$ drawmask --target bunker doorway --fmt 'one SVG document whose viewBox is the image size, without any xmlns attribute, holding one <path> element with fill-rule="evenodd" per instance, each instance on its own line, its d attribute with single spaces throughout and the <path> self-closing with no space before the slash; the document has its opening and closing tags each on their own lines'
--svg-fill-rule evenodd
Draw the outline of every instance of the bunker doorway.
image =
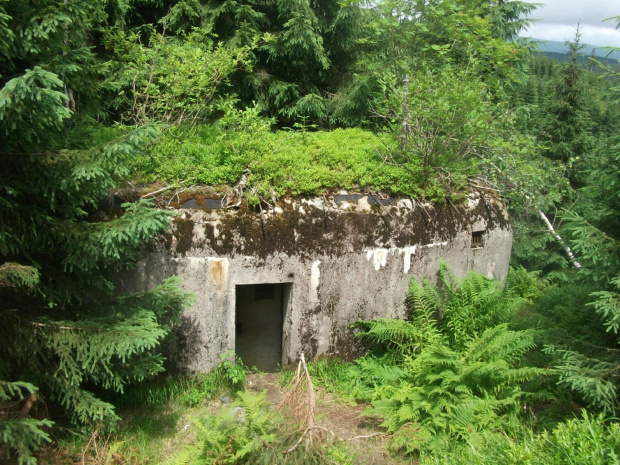
<svg viewBox="0 0 620 465">
<path fill-rule="evenodd" d="M 292 284 L 286 283 L 282 284 L 268 284 L 236 285 L 236 295 L 235 324 L 236 330 L 235 351 L 247 367 L 255 367 L 264 372 L 275 372 L 282 363 L 283 343 L 283 327 L 286 317 L 287 309 L 290 304 Z"/>
</svg>

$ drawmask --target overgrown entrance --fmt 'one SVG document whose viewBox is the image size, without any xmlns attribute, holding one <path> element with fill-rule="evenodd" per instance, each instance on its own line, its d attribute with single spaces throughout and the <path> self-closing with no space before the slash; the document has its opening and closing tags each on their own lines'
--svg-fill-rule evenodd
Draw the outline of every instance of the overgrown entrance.
<svg viewBox="0 0 620 465">
<path fill-rule="evenodd" d="M 263 372 L 275 372 L 282 361 L 283 342 L 283 326 L 291 297 L 292 283 L 268 284 L 236 285 L 236 313 L 235 317 L 236 327 L 235 351 L 245 364 L 250 367 L 256 367 Z"/>
</svg>

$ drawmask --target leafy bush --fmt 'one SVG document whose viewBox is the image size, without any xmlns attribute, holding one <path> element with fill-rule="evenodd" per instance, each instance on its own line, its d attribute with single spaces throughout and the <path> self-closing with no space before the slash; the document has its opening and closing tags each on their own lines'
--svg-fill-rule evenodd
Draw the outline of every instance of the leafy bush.
<svg viewBox="0 0 620 465">
<path fill-rule="evenodd" d="M 610 331 L 605 331 L 605 320 L 603 315 L 597 313 L 588 305 L 592 298 L 592 291 L 597 288 L 593 283 L 570 283 L 565 285 L 548 287 L 545 291 L 527 310 L 521 318 L 515 320 L 515 324 L 522 328 L 536 328 L 536 341 L 545 349 L 532 362 L 539 366 L 554 367 L 552 380 L 555 385 L 547 387 L 553 389 L 559 398 L 567 402 L 571 401 L 613 414 L 617 406 L 617 335 Z"/>
<path fill-rule="evenodd" d="M 183 397 L 183 401 L 191 406 L 196 405 L 202 400 L 207 399 L 224 392 L 231 394 L 235 394 L 244 389 L 246 380 L 246 373 L 247 369 L 233 351 L 230 350 L 220 355 L 221 361 L 213 371 L 205 375 L 195 378 L 195 382 L 191 389 L 188 390 Z"/>
<path fill-rule="evenodd" d="M 509 322 L 523 305 L 526 301 L 517 293 L 515 288 L 510 292 L 504 292 L 499 281 L 492 280 L 477 273 L 469 273 L 465 279 L 459 280 L 452 277 L 449 272 L 446 264 L 442 262 L 439 273 L 441 286 L 435 286 L 425 281 L 423 286 L 412 279 L 409 289 L 408 302 L 414 318 L 421 318 L 427 323 L 431 315 L 435 317 L 440 329 L 450 340 L 450 345 L 458 349 L 477 336 L 485 330 L 501 323 Z"/>
<path fill-rule="evenodd" d="M 157 378 L 138 384 L 129 387 L 124 394 L 114 394 L 114 404 L 123 407 L 150 406 L 162 406 L 172 402 L 182 402 L 190 406 L 194 406 L 205 400 L 223 393 L 234 394 L 243 389 L 245 385 L 246 375 L 246 368 L 233 351 L 228 351 L 220 355 L 221 362 L 210 372 L 206 374 L 197 374 L 190 378 L 178 377 L 165 379 Z"/>
<path fill-rule="evenodd" d="M 396 445 L 410 452 L 422 449 L 431 450 L 441 448 L 446 440 L 458 439 L 471 442 L 480 441 L 479 434 L 489 428 L 510 427 L 527 395 L 518 384 L 544 374 L 544 370 L 518 366 L 524 354 L 534 346 L 532 337 L 524 332 L 509 331 L 504 324 L 486 330 L 479 336 L 472 339 L 460 350 L 452 350 L 445 342 L 423 346 L 418 355 L 405 357 L 393 381 L 387 383 L 384 377 L 373 392 L 373 405 L 365 413 L 378 415 L 384 418 L 383 425 L 396 434 Z"/>
</svg>

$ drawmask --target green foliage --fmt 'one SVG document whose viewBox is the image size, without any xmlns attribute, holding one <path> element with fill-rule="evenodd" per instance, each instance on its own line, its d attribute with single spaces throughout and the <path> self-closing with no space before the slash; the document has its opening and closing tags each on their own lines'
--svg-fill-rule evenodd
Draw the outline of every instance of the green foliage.
<svg viewBox="0 0 620 465">
<path fill-rule="evenodd" d="M 543 295 L 544 291 L 549 285 L 547 280 L 540 277 L 540 271 L 527 271 L 525 268 L 521 267 L 516 268 L 510 267 L 505 286 L 505 294 L 509 296 L 519 297 L 528 302 L 533 302 Z"/>
<path fill-rule="evenodd" d="M 3 421 L 0 421 L 0 457 L 4 456 L 7 461 L 15 454 L 19 464 L 34 465 L 36 461 L 34 455 L 43 442 L 52 442 L 47 430 L 54 424 L 48 420 L 39 420 L 25 417 L 21 412 L 16 414 L 6 405 L 13 403 L 17 405 L 25 399 L 36 395 L 38 389 L 30 383 L 22 382 L 12 382 L 0 381 L 0 405 L 2 405 Z"/>
<path fill-rule="evenodd" d="M 190 407 L 194 407 L 221 394 L 233 395 L 244 389 L 247 369 L 233 351 L 228 351 L 220 355 L 221 362 L 210 372 L 205 374 L 196 374 L 190 377 L 167 377 L 163 375 L 131 385 L 122 393 L 112 393 L 110 401 L 119 407 L 132 408 L 144 406 L 151 407 L 159 407 L 174 403 L 182 403 Z"/>
<path fill-rule="evenodd" d="M 247 56 L 255 43 L 243 47 L 229 48 L 214 45 L 207 31 L 196 29 L 179 38 L 166 36 L 152 32 L 148 46 L 143 44 L 139 33 L 126 34 L 121 29 L 107 37 L 107 46 L 114 49 L 116 65 L 104 84 L 104 88 L 113 94 L 112 106 L 122 117 L 137 125 L 153 121 L 172 123 L 203 121 L 212 115 L 214 109 L 213 100 L 227 84 L 231 74 L 240 67 L 248 67 Z"/>
<path fill-rule="evenodd" d="M 222 408 L 219 414 L 192 420 L 191 427 L 197 431 L 197 441 L 183 452 L 165 463 L 172 465 L 195 465 L 216 463 L 229 464 L 263 463 L 278 464 L 318 464 L 325 463 L 320 448 L 302 443 L 288 453 L 283 452 L 293 448 L 300 433 L 295 431 L 295 427 L 287 423 L 275 412 L 266 399 L 266 391 L 259 393 L 252 393 L 248 391 L 238 393 L 238 399 L 229 406 Z"/>
<path fill-rule="evenodd" d="M 348 400 L 352 400 L 354 397 L 353 392 L 355 383 L 350 374 L 351 362 L 347 362 L 335 357 L 320 356 L 307 363 L 308 372 L 312 378 L 314 387 L 321 387 L 325 392 L 336 393 Z M 280 384 L 284 386 L 288 385 L 294 375 L 294 371 L 283 371 L 280 380 Z"/>
<path fill-rule="evenodd" d="M 199 184 L 217 185 L 237 183 L 244 171 L 248 171 L 246 194 L 251 203 L 257 203 L 260 198 L 269 201 L 275 196 L 320 194 L 330 189 L 370 189 L 389 193 L 437 199 L 445 197 L 447 193 L 436 186 L 423 191 L 424 173 L 385 163 L 378 151 L 395 144 L 388 136 L 384 141 L 370 132 L 359 129 L 340 129 L 328 132 L 289 131 L 269 132 L 268 125 L 257 120 L 252 123 L 252 110 L 229 117 L 215 126 L 199 127 L 195 134 L 167 135 L 154 146 L 150 154 L 136 158 L 133 163 L 135 175 L 142 181 L 172 183 L 183 181 Z"/>
<path fill-rule="evenodd" d="M 208 374 L 203 376 L 198 376 L 193 380 L 192 387 L 183 396 L 182 400 L 190 406 L 196 405 L 200 402 L 213 397 L 218 394 L 225 393 L 232 395 L 244 390 L 245 386 L 247 369 L 233 351 L 229 351 L 220 355 L 221 361 L 215 369 Z"/>
<path fill-rule="evenodd" d="M 132 264 L 146 243 L 167 228 L 171 213 L 154 210 L 149 203 L 125 204 L 126 215 L 104 222 L 95 214 L 98 202 L 108 196 L 109 190 L 128 174 L 128 162 L 159 132 L 152 125 L 134 130 L 103 131 L 106 136 L 97 141 L 90 137 L 93 131 L 81 131 L 82 103 L 98 93 L 96 78 L 102 72 L 88 40 L 105 19 L 103 4 L 96 2 L 22 2 L 2 1 L 0 27 L 11 31 L 2 37 L 18 37 L 0 56 L 0 150 L 3 156 L 3 168 L 0 172 L 0 334 L 0 378 L 3 390 L 8 386 L 37 387 L 37 398 L 51 405 L 49 410 L 76 426 L 107 424 L 117 418 L 112 405 L 102 400 L 96 392 L 107 389 L 122 391 L 127 384 L 162 371 L 163 358 L 156 349 L 192 298 L 179 288 L 179 280 L 169 280 L 153 290 L 137 294 L 116 295 L 113 273 Z M 21 393 L 14 391 L 8 394 L 24 404 L 24 412 L 14 419 L 6 402 L 0 406 L 2 437 L 9 450 L 17 449 L 19 461 L 33 463 L 32 451 L 47 437 L 51 421 L 27 417 L 40 409 L 32 407 L 35 395 L 20 401 Z"/>
<path fill-rule="evenodd" d="M 617 423 L 608 421 L 601 415 L 596 416 L 588 414 L 584 409 L 582 418 L 570 420 L 557 426 L 553 430 L 536 433 L 525 431 L 512 438 L 502 433 L 490 433 L 486 435 L 486 443 L 480 447 L 474 447 L 466 449 L 455 449 L 449 445 L 441 454 L 425 455 L 420 460 L 420 465 L 443 464 L 468 465 L 492 463 L 510 465 L 544 465 L 553 463 L 559 465 L 575 465 L 589 463 L 596 465 L 609 465 L 618 463 L 620 456 L 620 429 Z"/>
<path fill-rule="evenodd" d="M 42 386 L 48 399 L 56 401 L 65 408 L 69 418 L 77 423 L 116 419 L 112 405 L 101 400 L 84 386 L 93 385 L 122 392 L 125 385 L 162 371 L 163 358 L 152 351 L 175 323 L 179 310 L 188 304 L 188 296 L 179 290 L 178 281 L 169 280 L 149 293 L 121 297 L 119 301 L 110 300 L 103 302 L 102 308 L 91 306 L 91 314 L 74 320 L 58 319 L 47 316 L 25 313 L 6 312 L 2 315 L 6 329 L 1 332 L 8 345 L 2 352 L 5 359 L 2 376 L 11 376 L 13 363 L 21 366 L 20 375 Z"/>
<path fill-rule="evenodd" d="M 356 5 L 345 5 L 333 0 L 321 2 L 298 0 L 259 2 L 251 0 L 211 2 L 178 1 L 174 3 L 169 12 L 161 21 L 179 39 L 183 33 L 198 29 L 212 35 L 218 50 L 231 50 L 256 45 L 247 55 L 248 59 L 231 78 L 232 90 L 239 98 L 239 105 L 244 108 L 256 105 L 264 116 L 278 119 L 279 126 L 291 126 L 304 118 L 314 123 L 325 122 L 330 102 L 329 96 L 335 93 L 342 82 L 348 81 L 350 70 L 358 57 L 357 35 L 362 26 L 365 10 Z M 261 37 L 261 42 L 255 42 L 255 37 Z"/>
<path fill-rule="evenodd" d="M 200 438 L 195 447 L 196 454 L 189 455 L 190 460 L 181 461 L 176 463 L 207 463 L 215 461 L 228 464 L 240 463 L 249 455 L 258 451 L 266 445 L 273 443 L 276 437 L 273 431 L 275 424 L 272 416 L 267 410 L 268 404 L 265 398 L 265 392 L 258 395 L 254 395 L 248 392 L 241 392 L 238 401 L 228 408 L 223 409 L 220 415 L 215 417 L 207 417 L 206 422 L 195 422 L 194 426 L 198 429 Z"/>
<path fill-rule="evenodd" d="M 383 354 L 366 356 L 357 360 L 351 376 L 367 387 L 359 391 L 371 396 L 372 406 L 365 413 L 379 415 L 384 419 L 383 425 L 394 433 L 394 446 L 407 452 L 439 450 L 453 440 L 477 444 L 484 444 L 484 431 L 490 428 L 515 428 L 519 426 L 517 416 L 524 400 L 533 396 L 521 388 L 521 384 L 544 375 L 546 371 L 524 365 L 524 355 L 535 346 L 532 334 L 526 331 L 510 331 L 504 321 L 513 317 L 525 301 L 514 288 L 511 292 L 502 291 L 498 283 L 473 273 L 459 282 L 450 276 L 444 263 L 440 273 L 443 286 L 439 288 L 428 283 L 421 285 L 412 280 L 408 301 L 411 311 L 411 321 L 379 320 L 361 323 L 362 331 L 356 335 L 377 345 Z"/>
<path fill-rule="evenodd" d="M 0 450 L 0 456 L 3 455 L 2 449 L 5 449 L 4 454 L 6 459 L 9 459 L 13 450 L 17 455 L 19 465 L 33 465 L 37 463 L 34 453 L 39 450 L 41 443 L 46 442 L 52 442 L 46 430 L 53 426 L 53 422 L 46 420 L 39 420 L 28 418 L 23 419 L 14 419 L 4 420 L 0 422 L 0 444 L 5 444 Z"/>
<path fill-rule="evenodd" d="M 500 142 L 504 129 L 503 125 L 509 123 L 491 104 L 487 88 L 474 74 L 449 68 L 441 71 L 419 70 L 400 83 L 392 75 L 382 81 L 385 93 L 390 96 L 377 111 L 390 127 L 399 144 L 398 149 L 387 151 L 387 160 L 413 173 L 419 172 L 426 184 L 435 185 L 434 190 L 447 192 L 457 191 L 465 185 L 468 177 L 474 177 L 480 174 L 485 163 L 493 163 L 495 157 L 506 156 L 504 147 Z"/>
<path fill-rule="evenodd" d="M 439 274 L 442 285 L 438 287 L 426 282 L 422 285 L 412 279 L 409 290 L 408 302 L 412 312 L 412 320 L 419 323 L 422 316 L 426 328 L 433 315 L 438 319 L 439 329 L 450 339 L 450 345 L 458 349 L 487 329 L 502 323 L 510 321 L 525 302 L 513 287 L 511 292 L 502 289 L 500 283 L 476 273 L 471 273 L 461 280 L 456 279 L 450 275 L 446 264 L 442 263 Z"/>
<path fill-rule="evenodd" d="M 400 80 L 404 79 L 406 74 L 422 69 L 468 69 L 474 76 L 482 78 L 495 92 L 515 77 L 515 64 L 526 50 L 516 42 L 506 42 L 504 38 L 524 26 L 528 21 L 525 17 L 519 18 L 520 14 L 527 14 L 532 5 L 520 2 L 433 1 L 429 2 L 405 0 L 386 0 L 373 3 L 373 13 L 361 39 L 371 50 L 365 55 L 362 63 L 372 72 L 384 70 L 395 75 Z M 516 7 L 519 13 L 510 12 L 510 7 Z"/>
<path fill-rule="evenodd" d="M 373 396 L 373 406 L 365 413 L 379 415 L 384 418 L 384 426 L 396 434 L 396 446 L 404 448 L 408 452 L 422 449 L 431 450 L 442 447 L 448 438 L 473 442 L 480 442 L 479 433 L 489 428 L 509 427 L 513 416 L 518 413 L 522 400 L 526 394 L 519 388 L 519 384 L 544 374 L 540 369 L 514 366 L 534 345 L 532 337 L 526 333 L 509 331 L 505 325 L 499 325 L 488 329 L 467 343 L 460 351 L 455 351 L 444 344 L 424 346 L 416 356 L 405 356 L 402 367 L 403 373 L 395 383 L 378 385 Z M 413 423 L 415 431 L 407 426 Z"/>
<path fill-rule="evenodd" d="M 571 210 L 563 213 L 565 224 L 564 229 L 570 239 L 571 246 L 583 266 L 578 277 L 592 288 L 584 311 L 590 314 L 590 319 L 599 325 L 592 332 L 592 344 L 563 344 L 559 342 L 548 350 L 561 356 L 557 366 L 561 384 L 568 386 L 582 397 L 590 406 L 615 414 L 618 410 L 617 394 L 620 370 L 617 363 L 618 345 L 620 341 L 617 334 L 620 323 L 620 248 L 618 204 L 620 190 L 617 163 L 620 158 L 616 135 L 610 135 L 607 144 L 601 144 L 595 155 L 584 158 L 590 164 L 578 178 L 586 183 L 579 191 L 580 197 Z"/>
<path fill-rule="evenodd" d="M 579 62 L 579 50 L 584 47 L 580 44 L 580 34 L 578 29 L 572 42 L 566 42 L 569 47 L 568 61 L 561 66 L 559 78 L 554 84 L 554 92 L 549 102 L 548 117 L 544 129 L 544 143 L 548 146 L 544 154 L 548 157 L 561 160 L 571 171 L 572 166 L 592 148 L 591 132 L 590 128 L 592 123 L 584 107 L 585 88 L 583 78 L 583 69 Z M 576 179 L 574 173 L 570 173 L 572 180 Z"/>
</svg>

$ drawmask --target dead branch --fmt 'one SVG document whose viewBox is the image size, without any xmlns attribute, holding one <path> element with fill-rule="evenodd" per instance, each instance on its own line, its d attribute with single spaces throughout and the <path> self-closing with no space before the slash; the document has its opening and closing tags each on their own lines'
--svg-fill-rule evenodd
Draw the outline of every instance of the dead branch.
<svg viewBox="0 0 620 465">
<path fill-rule="evenodd" d="M 190 186 L 180 190 L 178 188 L 175 192 L 175 193 L 170 199 L 167 205 L 169 207 L 175 197 L 176 197 L 178 202 L 180 202 L 180 199 L 179 194 L 188 190 L 194 187 L 195 187 L 195 185 L 191 185 L 193 186 Z"/>
<path fill-rule="evenodd" d="M 288 414 L 292 416 L 304 429 L 297 441 L 288 449 L 281 452 L 286 455 L 295 451 L 305 440 L 306 444 L 321 443 L 326 441 L 330 442 L 341 441 L 351 441 L 376 437 L 385 438 L 390 436 L 389 434 L 380 432 L 365 435 L 361 435 L 346 439 L 339 438 L 331 429 L 315 424 L 316 406 L 316 397 L 313 385 L 305 359 L 304 354 L 302 353 L 294 376 L 290 383 L 288 391 L 285 397 L 277 406 L 277 410 L 286 409 Z"/>
<path fill-rule="evenodd" d="M 360 435 L 347 439 L 347 441 L 351 441 L 361 439 L 367 439 L 375 437 L 379 437 L 383 439 L 388 437 L 391 435 L 387 433 L 377 432 L 372 434 L 364 435 Z"/>
<path fill-rule="evenodd" d="M 309 403 L 308 422 L 309 426 L 312 427 L 314 426 L 314 420 L 316 409 L 316 396 L 314 391 L 312 382 L 308 371 L 303 353 L 301 353 L 301 362 L 303 366 L 306 379 L 307 379 L 309 395 Z"/>
<path fill-rule="evenodd" d="M 250 165 L 248 165 L 242 174 L 240 180 L 236 186 L 231 190 L 237 197 L 237 202 L 233 204 L 231 203 L 234 201 L 232 195 L 230 199 L 228 195 L 226 195 L 222 202 L 226 208 L 236 208 L 240 206 L 243 198 L 244 190 L 247 185 L 247 182 L 250 175 L 251 174 Z"/>
<path fill-rule="evenodd" d="M 558 243 L 564 247 L 568 257 L 573 266 L 578 269 L 582 267 L 582 266 L 576 259 L 572 251 L 568 245 L 564 241 L 560 235 L 558 234 L 549 220 L 542 210 L 539 210 L 538 212 L 541 218 L 546 225 L 548 230 L 558 242 Z"/>
<path fill-rule="evenodd" d="M 82 455 L 82 465 L 86 465 L 85 460 L 86 457 L 86 453 L 90 446 L 91 442 L 95 441 L 94 444 L 95 444 L 95 448 L 96 450 L 96 439 L 98 432 L 98 428 L 96 428 L 94 432 L 92 434 L 83 450 Z M 98 454 L 97 449 L 96 452 Z"/>
<path fill-rule="evenodd" d="M 37 392 L 35 391 L 30 394 L 26 399 L 26 401 L 20 411 L 18 417 L 19 419 L 23 419 L 27 417 L 29 413 L 37 399 Z"/>
<path fill-rule="evenodd" d="M 149 193 L 145 194 L 141 196 L 141 199 L 149 197 L 168 190 L 176 186 L 172 185 L 171 185 L 166 187 L 165 187 Z M 181 185 L 187 181 L 187 179 L 185 180 L 178 183 L 180 185 Z"/>
</svg>

